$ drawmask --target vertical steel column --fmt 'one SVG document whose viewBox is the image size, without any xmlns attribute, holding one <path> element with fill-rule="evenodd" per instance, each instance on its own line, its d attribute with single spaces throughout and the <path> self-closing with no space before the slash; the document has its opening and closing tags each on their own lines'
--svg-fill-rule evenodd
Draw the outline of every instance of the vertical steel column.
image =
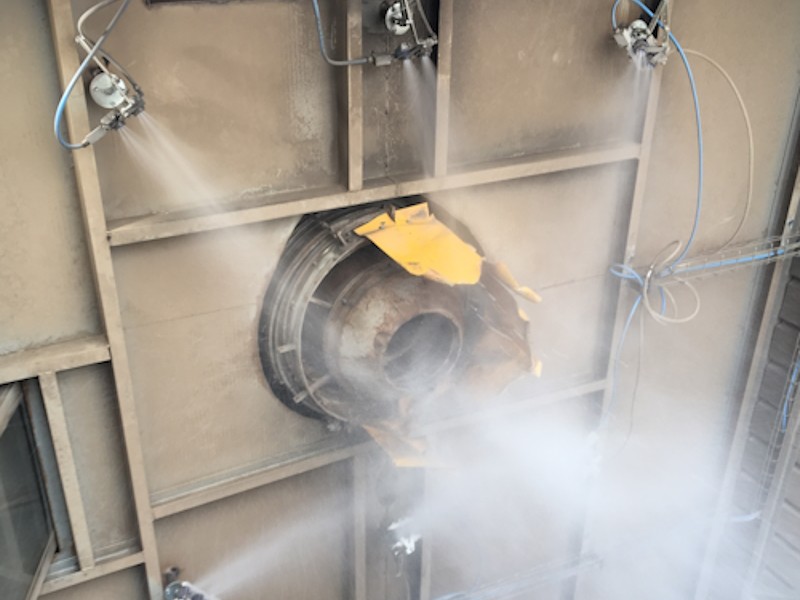
<svg viewBox="0 0 800 600">
<path fill-rule="evenodd" d="M 96 566 L 79 482 L 62 399 L 56 376 L 54 372 L 46 372 L 39 376 L 40 387 L 44 404 L 67 508 L 76 555 L 81 570 L 91 569 Z"/>
<path fill-rule="evenodd" d="M 89 147 L 72 153 L 86 236 L 101 313 L 108 340 L 122 427 L 123 437 L 139 531 L 150 595 L 153 600 L 160 600 L 163 596 L 160 567 L 158 557 L 137 414 L 110 248 L 107 237 L 107 227 L 97 166 L 93 148 Z M 63 89 L 80 64 L 74 42 L 74 16 L 71 3 L 60 0 L 48 0 L 60 83 Z M 91 129 L 84 88 L 79 84 L 67 104 L 66 122 L 73 138 Z"/>
<path fill-rule="evenodd" d="M 454 6 L 454 0 L 440 0 L 440 7 L 438 27 L 438 57 L 436 87 L 436 104 L 434 150 L 434 169 L 433 173 L 435 177 L 443 177 L 447 174 L 449 145 L 450 101 L 450 97 L 452 66 L 452 53 Z"/>
<path fill-rule="evenodd" d="M 367 524 L 366 520 L 368 487 L 367 478 L 368 456 L 360 454 L 351 459 L 353 504 L 353 586 L 352 590 L 353 600 L 369 600 L 367 596 Z"/>
<path fill-rule="evenodd" d="M 641 136 L 640 151 L 634 181 L 634 187 L 630 209 L 624 254 L 624 262 L 630 262 L 635 256 L 642 210 L 647 184 L 647 175 L 649 167 L 662 79 L 662 69 L 654 69 L 647 96 L 645 116 Z M 618 289 L 616 314 L 614 324 L 601 407 L 601 415 L 605 414 L 611 400 L 611 394 L 614 389 L 613 379 L 615 370 L 614 359 L 619 345 L 622 341 L 622 332 L 630 307 L 626 301 L 625 283 L 621 282 Z M 592 543 L 591 518 L 587 514 L 580 549 L 581 555 L 591 552 Z M 565 582 L 562 596 L 565 599 L 580 597 L 580 582 L 578 576 Z M 599 444 L 601 448 L 605 441 L 601 437 Z M 591 511 L 591 502 L 586 502 Z"/>
<path fill-rule="evenodd" d="M 363 73 L 361 64 L 338 68 L 337 87 L 338 124 L 340 140 L 340 162 L 349 192 L 363 189 Z M 332 2 L 333 5 L 340 5 L 335 16 L 345 37 L 346 59 L 353 59 L 363 56 L 362 5 L 361 0 L 346 0 L 346 2 Z"/>
<path fill-rule="evenodd" d="M 644 124 L 641 139 L 640 152 L 635 177 L 634 189 L 631 203 L 623 262 L 628 263 L 634 259 L 646 187 L 647 173 L 649 168 L 656 117 L 660 92 L 662 73 L 662 69 L 654 69 L 648 93 Z M 611 400 L 610 396 L 614 386 L 613 378 L 615 369 L 614 358 L 621 340 L 621 336 L 624 324 L 630 309 L 623 292 L 625 285 L 624 281 L 619 288 L 615 321 L 608 366 L 606 374 L 607 383 L 603 394 L 602 405 L 602 412 L 606 410 Z"/>
<path fill-rule="evenodd" d="M 420 580 L 420 589 L 419 600 L 431 600 L 432 576 L 433 551 L 432 544 L 432 536 L 428 520 L 426 517 L 426 527 L 422 533 L 422 548 Z M 432 483 L 430 475 L 431 470 L 426 468 L 424 473 L 423 496 L 427 496 L 428 492 Z"/>
</svg>

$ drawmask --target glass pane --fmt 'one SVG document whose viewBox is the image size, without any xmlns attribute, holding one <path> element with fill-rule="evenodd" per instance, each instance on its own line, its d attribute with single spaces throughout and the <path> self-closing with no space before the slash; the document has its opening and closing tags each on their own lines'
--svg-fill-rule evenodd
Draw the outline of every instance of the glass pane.
<svg viewBox="0 0 800 600">
<path fill-rule="evenodd" d="M 49 534 L 49 526 L 38 481 L 38 475 L 34 460 L 33 450 L 29 442 L 28 432 L 20 407 L 12 418 L 4 432 L 0 433 L 0 597 L 4 600 L 24 600 L 33 581 L 34 575 L 47 545 Z"/>
</svg>

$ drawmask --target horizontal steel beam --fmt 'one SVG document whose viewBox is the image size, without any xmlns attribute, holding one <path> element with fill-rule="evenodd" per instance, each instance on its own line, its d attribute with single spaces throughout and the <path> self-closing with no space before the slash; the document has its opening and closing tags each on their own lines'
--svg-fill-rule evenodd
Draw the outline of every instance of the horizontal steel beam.
<svg viewBox="0 0 800 600">
<path fill-rule="evenodd" d="M 200 483 L 172 493 L 168 493 L 152 499 L 152 512 L 154 519 L 161 519 L 275 482 L 365 454 L 376 447 L 372 441 L 343 447 L 323 449 L 229 477 L 212 483 Z M 595 380 L 538 395 L 526 400 L 498 405 L 494 407 L 434 423 L 414 434 L 423 435 L 473 424 L 497 416 L 516 414 L 548 404 L 603 391 L 606 380 Z"/>
<path fill-rule="evenodd" d="M 59 591 L 78 584 L 86 582 L 130 568 L 143 564 L 144 560 L 143 552 L 137 551 L 126 555 L 113 558 L 105 561 L 99 562 L 92 568 L 64 575 L 57 576 L 46 581 L 43 585 L 40 596 Z"/>
<path fill-rule="evenodd" d="M 533 409 L 558 402 L 581 397 L 594 393 L 603 392 L 606 386 L 606 379 L 597 379 L 560 389 L 539 394 L 527 399 L 504 403 L 463 415 L 452 417 L 427 425 L 412 433 L 422 436 L 471 425 L 493 418 L 510 416 L 527 412 Z"/>
<path fill-rule="evenodd" d="M 108 237 L 112 246 L 120 246 L 272 220 L 395 198 L 437 192 L 549 174 L 638 159 L 641 146 L 635 142 L 609 145 L 543 154 L 485 164 L 439 177 L 396 179 L 383 178 L 366 182 L 364 189 L 351 192 L 338 187 L 290 192 L 248 200 L 248 206 L 228 209 L 221 212 L 210 208 L 152 215 L 138 219 L 119 221 L 109 223 Z"/>
<path fill-rule="evenodd" d="M 43 372 L 57 372 L 110 361 L 110 354 L 107 340 L 102 336 L 94 336 L 76 340 L 58 343 L 40 347 L 18 351 L 0 356 L 0 385 L 11 382 L 32 378 Z"/>
<path fill-rule="evenodd" d="M 374 447 L 372 441 L 339 448 L 324 450 L 237 475 L 214 483 L 200 485 L 153 501 L 152 512 L 154 519 L 160 519 L 263 486 L 351 458 L 363 453 Z"/>
</svg>

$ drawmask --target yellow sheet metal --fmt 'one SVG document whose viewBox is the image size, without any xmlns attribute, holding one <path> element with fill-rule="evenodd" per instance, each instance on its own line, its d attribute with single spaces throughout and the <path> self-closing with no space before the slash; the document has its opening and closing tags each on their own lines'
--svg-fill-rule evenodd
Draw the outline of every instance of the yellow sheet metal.
<svg viewBox="0 0 800 600">
<path fill-rule="evenodd" d="M 535 303 L 539 303 L 543 300 L 540 295 L 529 287 L 520 284 L 513 275 L 505 263 L 499 262 L 492 263 L 499 280 L 509 289 L 521 297 Z M 524 320 L 528 320 L 525 316 Z"/>
<path fill-rule="evenodd" d="M 355 229 L 355 233 L 368 238 L 385 253 L 411 274 L 428 278 L 449 285 L 466 284 L 470 285 L 478 283 L 481 276 L 482 258 L 475 249 L 460 238 L 431 214 L 427 202 L 396 210 L 393 214 L 386 213 Z"/>
<path fill-rule="evenodd" d="M 438 466 L 427 455 L 427 444 L 423 438 L 412 438 L 400 432 L 396 423 L 381 423 L 373 426 L 365 425 L 364 428 L 369 434 L 388 455 L 396 466 L 402 468 L 421 468 Z"/>
</svg>

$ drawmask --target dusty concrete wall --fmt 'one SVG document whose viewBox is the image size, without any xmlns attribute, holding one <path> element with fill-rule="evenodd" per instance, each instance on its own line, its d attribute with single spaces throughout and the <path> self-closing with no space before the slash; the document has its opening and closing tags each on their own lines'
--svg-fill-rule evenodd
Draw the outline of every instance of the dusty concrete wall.
<svg viewBox="0 0 800 600">
<path fill-rule="evenodd" d="M 0 200 L 2 207 L 0 229 L 0 354 L 97 332 L 101 326 L 97 317 L 86 246 L 83 240 L 80 214 L 68 156 L 52 141 L 52 114 L 59 92 L 56 84 L 52 45 L 45 7 L 39 2 L 9 2 L 4 8 L 0 28 L 0 86 L 4 90 L 0 134 L 4 147 L 0 164 Z"/>
</svg>

